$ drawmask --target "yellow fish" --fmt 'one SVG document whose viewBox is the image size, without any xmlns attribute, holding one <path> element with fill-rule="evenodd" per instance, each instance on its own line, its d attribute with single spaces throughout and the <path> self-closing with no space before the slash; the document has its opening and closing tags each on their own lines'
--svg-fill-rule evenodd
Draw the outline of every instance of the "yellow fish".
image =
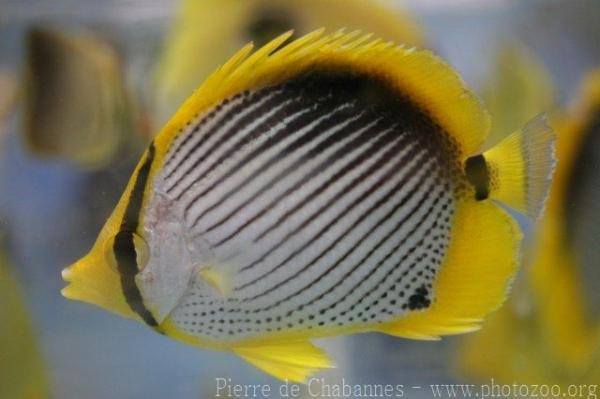
<svg viewBox="0 0 600 399">
<path fill-rule="evenodd" d="M 140 160 L 123 195 L 89 254 L 62 272 L 69 285 L 61 291 L 66 297 L 89 302 L 124 316 L 140 320 L 161 333 L 195 346 L 231 351 L 275 377 L 303 382 L 313 371 L 333 365 L 325 353 L 309 342 L 313 338 L 370 331 L 423 340 L 477 329 L 482 318 L 500 305 L 517 266 L 517 254 L 521 235 L 517 223 L 494 201 L 499 201 L 535 217 L 542 209 L 553 170 L 553 132 L 538 118 L 487 152 L 479 152 L 489 128 L 488 115 L 454 70 L 430 52 L 404 48 L 357 32 L 324 34 L 321 29 L 282 46 L 292 34 L 285 33 L 253 53 L 248 44 L 206 80 L 159 133 Z"/>
<path fill-rule="evenodd" d="M 15 105 L 18 94 L 18 90 L 16 80 L 11 72 L 0 69 L 0 150 L 2 150 L 7 120 Z"/>
<path fill-rule="evenodd" d="M 178 107 L 216 67 L 224 62 L 245 43 L 252 41 L 258 46 L 264 45 L 274 37 L 293 29 L 299 36 L 322 27 L 331 31 L 344 27 L 348 29 L 372 32 L 376 36 L 413 46 L 425 45 L 424 33 L 412 15 L 387 1 L 373 0 L 204 0 L 183 0 L 175 15 L 165 41 L 155 74 L 154 90 L 155 106 L 159 114 L 158 123 L 163 124 Z"/>
<path fill-rule="evenodd" d="M 92 169 L 104 167 L 117 157 L 126 144 L 130 144 L 131 132 L 136 130 L 130 100 L 126 92 L 119 56 L 111 46 L 90 33 L 72 33 L 38 27 L 34 27 L 27 33 L 26 72 L 24 82 L 25 117 L 24 132 L 28 149 L 38 156 L 69 160 L 77 166 Z"/>
<path fill-rule="evenodd" d="M 25 304 L 17 282 L 13 275 L 11 268 L 1 247 L 0 250 L 0 322 L 3 327 L 0 333 L 0 397 L 15 399 L 40 399 L 49 397 L 49 386 L 43 362 Z M 3 237 L 0 233 L 0 242 Z"/>
<path fill-rule="evenodd" d="M 554 89 L 550 74 L 543 66 L 540 60 L 524 44 L 514 41 L 506 41 L 501 46 L 496 58 L 495 68 L 491 72 L 491 77 L 484 89 L 482 97 L 493 120 L 493 124 L 488 137 L 487 143 L 494 144 L 504 138 L 507 132 L 515 131 L 533 115 L 555 110 Z"/>
<path fill-rule="evenodd" d="M 583 83 L 580 98 L 574 109 L 554 118 L 557 129 L 557 156 L 559 161 L 546 210 L 535 231 L 523 275 L 513 290 L 511 302 L 491 318 L 484 329 L 467 340 L 460 362 L 461 366 L 469 375 L 483 379 L 494 378 L 508 382 L 560 384 L 564 386 L 576 383 L 597 383 L 600 379 L 600 270 L 598 266 L 600 226 L 599 189 L 600 183 L 600 69 L 590 75 Z"/>
</svg>

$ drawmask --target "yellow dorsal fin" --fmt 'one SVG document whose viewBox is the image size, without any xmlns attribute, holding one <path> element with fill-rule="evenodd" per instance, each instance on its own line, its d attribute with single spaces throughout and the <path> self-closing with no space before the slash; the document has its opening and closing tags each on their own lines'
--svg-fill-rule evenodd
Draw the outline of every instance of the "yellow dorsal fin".
<svg viewBox="0 0 600 399">
<path fill-rule="evenodd" d="M 505 299 L 507 288 L 516 270 L 521 233 L 517 223 L 500 206 L 488 201 L 464 201 L 459 204 L 454 221 L 455 225 L 451 242 L 434 287 L 435 298 L 431 306 L 425 310 L 415 312 L 379 327 L 378 331 L 393 335 L 416 339 L 434 339 L 441 335 L 457 334 L 477 330 L 483 317 L 500 306 Z"/>
<path fill-rule="evenodd" d="M 324 351 L 317 347 L 307 340 L 289 340 L 291 341 L 264 342 L 248 344 L 244 344 L 234 347 L 232 350 L 241 357 L 248 362 L 269 374 L 282 380 L 289 380 L 295 382 L 305 383 L 308 377 L 319 369 L 334 367 L 328 355 Z"/>
<path fill-rule="evenodd" d="M 227 271 L 224 267 L 219 267 L 210 266 L 200 270 L 199 274 L 204 280 L 215 288 L 216 288 L 223 297 L 228 298 L 232 291 L 231 279 Z"/>
<path fill-rule="evenodd" d="M 158 158 L 162 155 L 184 125 L 207 108 L 236 93 L 277 84 L 318 67 L 336 68 L 375 75 L 386 80 L 403 95 L 407 96 L 418 106 L 433 117 L 456 141 L 465 158 L 479 150 L 489 131 L 489 116 L 472 93 L 468 91 L 459 75 L 447 64 L 429 51 L 407 48 L 370 37 L 357 31 L 346 33 L 342 30 L 327 34 L 321 28 L 283 46 L 293 32 L 285 33 L 251 54 L 251 45 L 245 46 L 205 81 L 183 105 L 163 129 L 155 141 Z"/>
</svg>

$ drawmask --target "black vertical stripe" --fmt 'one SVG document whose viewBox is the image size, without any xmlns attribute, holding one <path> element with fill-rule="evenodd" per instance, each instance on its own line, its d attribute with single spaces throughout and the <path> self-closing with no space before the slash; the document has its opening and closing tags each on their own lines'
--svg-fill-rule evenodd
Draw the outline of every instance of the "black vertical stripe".
<svg viewBox="0 0 600 399">
<path fill-rule="evenodd" d="M 155 328 L 158 324 L 151 312 L 145 307 L 141 293 L 135 282 L 135 277 L 138 272 L 137 258 L 134 242 L 134 234 L 137 230 L 139 222 L 139 217 L 144 197 L 144 192 L 155 153 L 154 143 L 151 143 L 147 153 L 146 159 L 140 168 L 135 181 L 124 215 L 119 232 L 115 237 L 113 248 L 124 296 L 131 309 L 143 319 L 145 323 Z"/>
</svg>

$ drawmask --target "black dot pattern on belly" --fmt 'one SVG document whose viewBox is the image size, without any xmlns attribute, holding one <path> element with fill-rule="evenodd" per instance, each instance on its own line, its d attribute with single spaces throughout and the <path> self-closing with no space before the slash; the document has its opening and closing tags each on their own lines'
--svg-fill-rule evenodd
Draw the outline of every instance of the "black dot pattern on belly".
<svg viewBox="0 0 600 399">
<path fill-rule="evenodd" d="M 267 333 L 274 333 L 292 329 L 308 331 L 319 328 L 342 327 L 349 325 L 381 323 L 399 317 L 406 313 L 426 309 L 435 299 L 433 290 L 435 278 L 444 259 L 449 244 L 453 212 L 453 197 L 448 191 L 440 190 L 421 226 L 421 237 L 418 241 L 408 239 L 405 245 L 409 245 L 403 256 L 397 258 L 391 257 L 385 273 L 380 276 L 374 274 L 369 289 L 360 292 L 358 288 L 345 296 L 340 296 L 326 307 L 300 305 L 292 310 L 267 313 L 256 313 L 233 298 L 217 298 L 204 295 L 198 285 L 194 285 L 187 296 L 191 300 L 185 300 L 174 314 L 175 322 L 188 334 L 211 339 L 237 339 Z"/>
<path fill-rule="evenodd" d="M 361 199 L 366 204 L 365 219 L 358 225 L 343 225 L 331 249 L 335 256 L 324 254 L 322 263 L 306 264 L 306 260 L 293 259 L 284 267 L 306 266 L 306 273 L 279 286 L 257 276 L 256 285 L 266 285 L 247 295 L 234 293 L 225 299 L 199 276 L 193 275 L 189 289 L 170 315 L 176 325 L 189 335 L 218 340 L 237 340 L 262 334 L 294 330 L 308 331 L 362 324 L 375 324 L 401 317 L 407 313 L 422 311 L 435 302 L 435 281 L 448 249 L 456 199 L 464 188 L 458 147 L 438 123 L 401 93 L 390 92 L 385 79 L 364 82 L 362 77 L 354 74 L 339 76 L 328 70 L 319 75 L 319 70 L 285 88 L 294 91 L 290 96 L 305 95 L 305 83 L 316 89 L 324 84 L 333 83 L 324 88 L 340 95 L 330 96 L 343 102 L 328 105 L 355 104 L 355 89 L 360 88 L 365 103 L 359 108 L 376 112 L 364 120 L 385 119 L 386 126 L 401 126 L 392 130 L 400 143 L 404 133 L 411 145 L 405 159 L 396 152 L 386 162 L 395 165 L 389 179 L 380 181 L 365 175 Z M 176 170 L 192 140 L 181 138 L 170 150 L 171 162 L 169 170 Z M 337 253 L 346 254 L 358 247 L 358 242 L 365 253 L 337 257 Z M 319 98 L 303 98 L 302 102 L 315 103 Z M 217 112 L 206 117 L 208 121 L 222 114 Z M 360 239 L 346 241 L 354 232 Z M 298 193 L 286 198 L 293 204 Z M 356 142 L 366 148 L 367 144 L 362 138 Z M 348 119 L 340 110 L 340 121 Z M 191 125 L 185 128 L 190 132 L 197 128 Z M 395 141 L 388 141 L 385 148 L 391 147 Z M 344 172 L 351 182 L 352 172 Z M 322 270 L 331 268 L 334 272 L 327 274 Z M 347 215 L 360 208 L 358 203 Z"/>
</svg>

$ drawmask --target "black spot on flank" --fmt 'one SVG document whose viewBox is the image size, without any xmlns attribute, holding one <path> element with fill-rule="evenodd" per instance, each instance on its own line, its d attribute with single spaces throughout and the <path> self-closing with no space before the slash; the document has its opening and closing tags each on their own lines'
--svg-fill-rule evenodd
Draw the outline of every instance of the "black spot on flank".
<svg viewBox="0 0 600 399">
<path fill-rule="evenodd" d="M 431 302 L 427 297 L 429 291 L 423 286 L 416 289 L 414 294 L 409 297 L 409 301 L 408 306 L 410 310 L 416 310 L 425 308 L 430 306 Z"/>
</svg>

